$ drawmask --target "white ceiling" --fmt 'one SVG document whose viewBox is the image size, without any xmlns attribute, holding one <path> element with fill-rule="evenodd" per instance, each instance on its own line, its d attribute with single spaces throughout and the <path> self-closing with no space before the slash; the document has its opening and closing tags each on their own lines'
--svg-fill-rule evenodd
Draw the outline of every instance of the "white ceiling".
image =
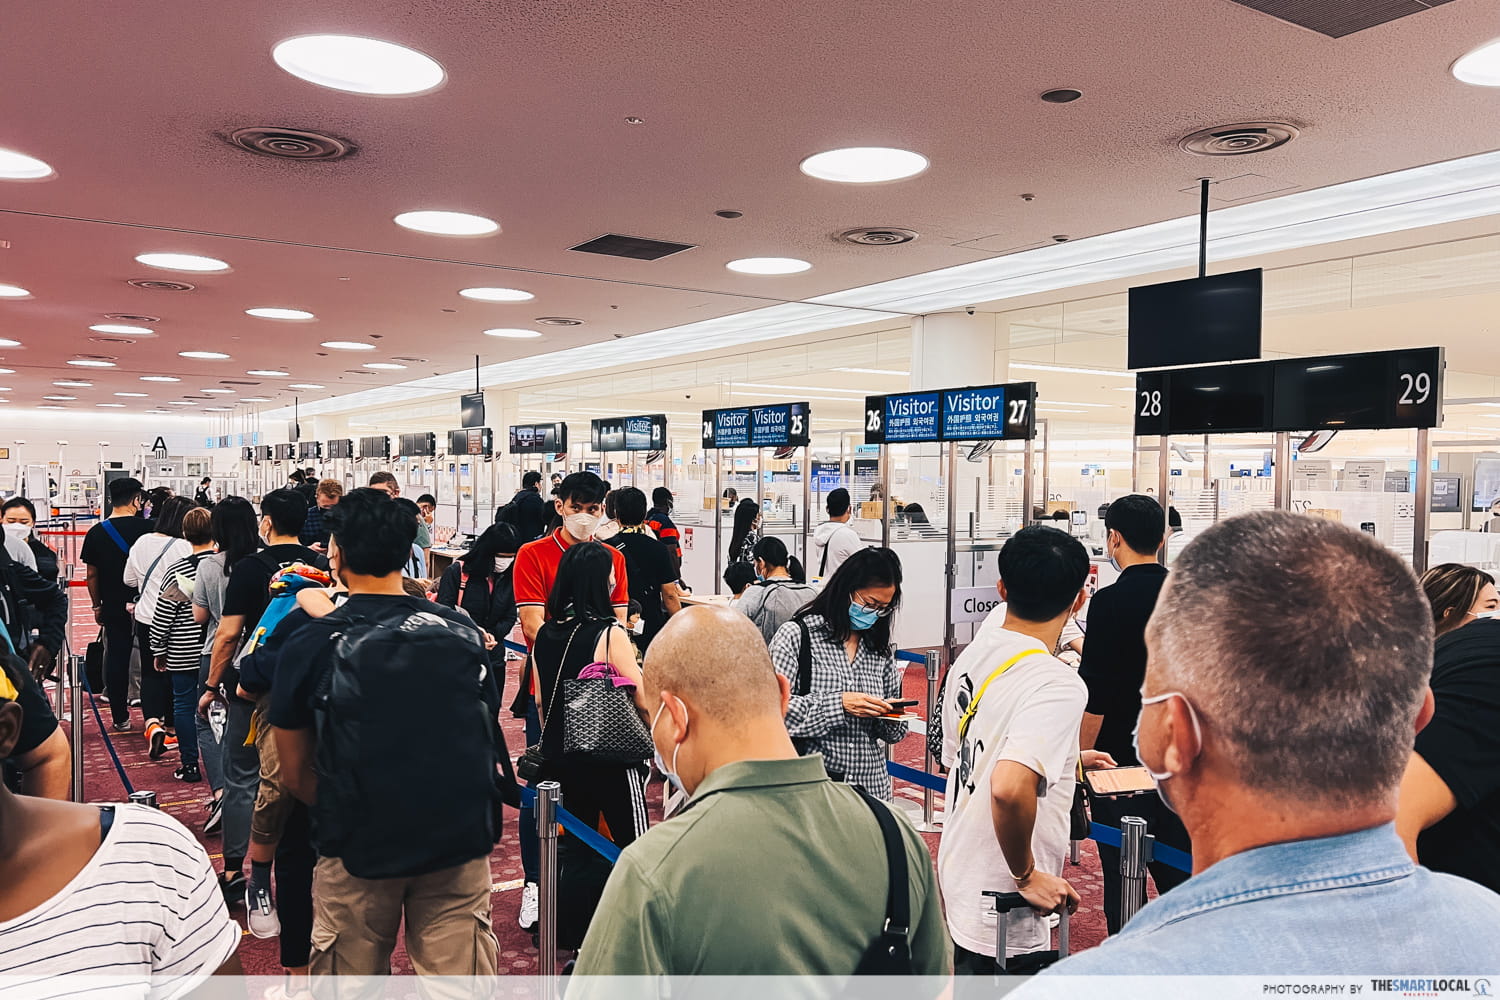
<svg viewBox="0 0 1500 1000">
<path fill-rule="evenodd" d="M 293 373 L 238 394 L 290 399 L 277 382 L 323 383 L 308 399 L 486 363 L 514 360 L 975 261 L 1051 240 L 1110 232 L 1191 213 L 1194 178 L 1260 175 L 1246 190 L 1308 189 L 1493 149 L 1497 93 L 1455 83 L 1447 65 L 1494 34 L 1492 11 L 1482 0 L 1461 0 L 1335 41 L 1221 0 L 1164 0 L 1147 8 L 1104 0 L 1052 4 L 723 4 L 419 2 L 405 5 L 269 2 L 204 8 L 182 0 L 154 4 L 150 18 L 121 6 L 61 0 L 9 19 L 0 71 L 0 145 L 43 158 L 58 171 L 54 179 L 0 185 L 0 281 L 30 288 L 32 299 L 0 302 L 0 333 L 26 345 L 0 352 L 12 406 L 34 406 L 58 378 L 93 381 L 72 408 L 119 401 L 141 410 L 265 367 Z M 284 37 L 322 31 L 368 35 L 411 45 L 441 61 L 450 75 L 443 89 L 411 98 L 372 98 L 320 89 L 279 71 L 269 49 Z M 803 156 L 842 145 L 916 148 L 933 162 L 921 177 L 862 188 L 812 180 L 795 170 Z M 339 163 L 286 163 L 230 149 L 218 136 L 249 124 L 322 130 L 355 142 L 361 152 Z M 1295 144 L 1247 159 L 1198 159 L 1177 150 L 1176 139 L 1201 127 L 1247 120 L 1287 120 L 1304 130 Z M 396 212 L 422 208 L 464 209 L 500 219 L 502 234 L 462 240 L 411 233 L 390 223 Z M 608 231 L 682 241 L 699 248 L 652 263 L 571 253 L 565 248 Z M 87 327 L 112 311 L 158 315 L 157 337 L 127 345 L 91 344 Z M 155 250 L 212 254 L 234 265 L 226 275 L 152 273 L 131 258 Z M 751 255 L 803 256 L 815 266 L 803 275 L 760 279 L 726 272 L 725 261 Z M 854 248 L 831 235 L 859 225 L 902 225 L 923 235 L 905 248 Z M 531 341 L 498 341 L 479 332 L 551 315 L 581 317 L 586 325 Z M 491 306 L 458 298 L 459 287 L 507 284 L 537 293 L 531 303 Z M 318 313 L 314 323 L 278 323 L 243 316 L 250 306 L 290 306 Z M 187 279 L 195 292 L 145 292 L 123 284 L 138 277 Z M 116 355 L 120 367 L 80 374 L 62 363 L 79 354 Z M 378 338 L 379 351 L 358 355 L 321 351 L 319 341 Z M 350 374 L 362 361 L 421 357 L 402 373 Z M 1076 104 L 1044 104 L 1038 93 L 1065 85 L 1085 92 Z M 231 361 L 184 361 L 183 349 L 223 349 Z M 161 372 L 185 379 L 167 387 L 138 381 Z M 150 391 L 148 399 L 115 399 L 114 391 Z M 734 222 L 713 216 L 719 208 L 745 212 Z"/>
</svg>

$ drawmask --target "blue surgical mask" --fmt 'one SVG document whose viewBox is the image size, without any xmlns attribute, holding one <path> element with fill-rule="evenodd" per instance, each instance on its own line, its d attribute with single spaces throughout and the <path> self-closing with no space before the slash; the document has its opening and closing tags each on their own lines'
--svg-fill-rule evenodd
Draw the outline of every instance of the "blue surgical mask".
<svg viewBox="0 0 1500 1000">
<path fill-rule="evenodd" d="M 1140 749 L 1139 740 L 1140 720 L 1139 716 L 1132 737 L 1132 745 L 1137 758 L 1146 769 L 1164 805 L 1173 812 L 1178 812 L 1172 804 L 1163 783 L 1175 777 L 1175 772 L 1169 771 L 1158 772 L 1150 768 L 1146 763 Z M 1187 709 L 1193 724 L 1195 739 L 1201 747 L 1202 740 L 1201 729 L 1195 709 L 1181 692 L 1168 692 L 1163 694 L 1142 699 L 1142 708 L 1167 701 L 1172 698 L 1181 698 Z"/>
<path fill-rule="evenodd" d="M 654 762 L 657 770 L 678 790 L 686 794 L 686 789 L 680 777 L 676 771 L 676 763 L 681 744 L 679 742 L 674 748 L 672 763 L 671 767 L 668 766 L 659 751 L 654 749 Z M 663 701 L 653 719 L 650 731 L 653 741 L 654 748 L 654 729 L 665 707 L 665 701 Z M 684 714 L 686 710 L 684 705 Z"/>
<path fill-rule="evenodd" d="M 1500 610 L 1489 610 L 1491 611 L 1480 612 L 1478 613 L 1470 612 L 1471 616 L 1477 619 L 1494 619 L 1500 612 Z M 10 526 L 7 526 L 8 531 Z"/>
<path fill-rule="evenodd" d="M 855 631 L 865 631 L 875 626 L 880 617 L 877 611 L 865 607 L 856 602 L 851 602 L 849 610 L 850 627 Z"/>
</svg>

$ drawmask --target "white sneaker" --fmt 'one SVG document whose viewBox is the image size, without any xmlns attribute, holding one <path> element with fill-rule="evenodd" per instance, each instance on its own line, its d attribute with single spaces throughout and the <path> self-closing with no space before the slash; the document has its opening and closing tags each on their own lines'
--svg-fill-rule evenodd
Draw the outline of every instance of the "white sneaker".
<svg viewBox="0 0 1500 1000">
<path fill-rule="evenodd" d="M 523 888 L 518 921 L 521 930 L 532 931 L 536 929 L 539 918 L 539 891 L 536 883 L 526 883 Z"/>
<path fill-rule="evenodd" d="M 252 894 L 247 889 L 246 902 L 247 920 L 249 932 L 258 939 L 266 939 L 278 937 L 281 931 L 279 917 L 270 893 L 265 888 L 260 888 Z"/>
</svg>

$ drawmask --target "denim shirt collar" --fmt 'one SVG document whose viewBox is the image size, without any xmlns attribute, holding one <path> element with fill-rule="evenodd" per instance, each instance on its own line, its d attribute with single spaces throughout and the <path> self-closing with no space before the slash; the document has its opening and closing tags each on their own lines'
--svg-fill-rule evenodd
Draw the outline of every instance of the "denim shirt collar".
<svg viewBox="0 0 1500 1000">
<path fill-rule="evenodd" d="M 1233 904 L 1337 888 L 1347 888 L 1391 882 L 1410 876 L 1416 869 L 1391 823 L 1347 834 L 1266 845 L 1227 857 L 1151 903 L 1132 919 L 1120 936 L 1147 933 L 1205 912 Z"/>
</svg>

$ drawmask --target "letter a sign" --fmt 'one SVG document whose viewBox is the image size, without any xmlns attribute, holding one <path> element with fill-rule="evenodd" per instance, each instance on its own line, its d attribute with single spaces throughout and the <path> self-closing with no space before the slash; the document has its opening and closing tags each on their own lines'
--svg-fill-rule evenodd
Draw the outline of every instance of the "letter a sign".
<svg viewBox="0 0 1500 1000">
<path fill-rule="evenodd" d="M 167 447 L 162 436 L 158 436 L 155 441 L 152 447 L 152 453 L 154 457 L 165 459 L 169 455 Z"/>
</svg>

